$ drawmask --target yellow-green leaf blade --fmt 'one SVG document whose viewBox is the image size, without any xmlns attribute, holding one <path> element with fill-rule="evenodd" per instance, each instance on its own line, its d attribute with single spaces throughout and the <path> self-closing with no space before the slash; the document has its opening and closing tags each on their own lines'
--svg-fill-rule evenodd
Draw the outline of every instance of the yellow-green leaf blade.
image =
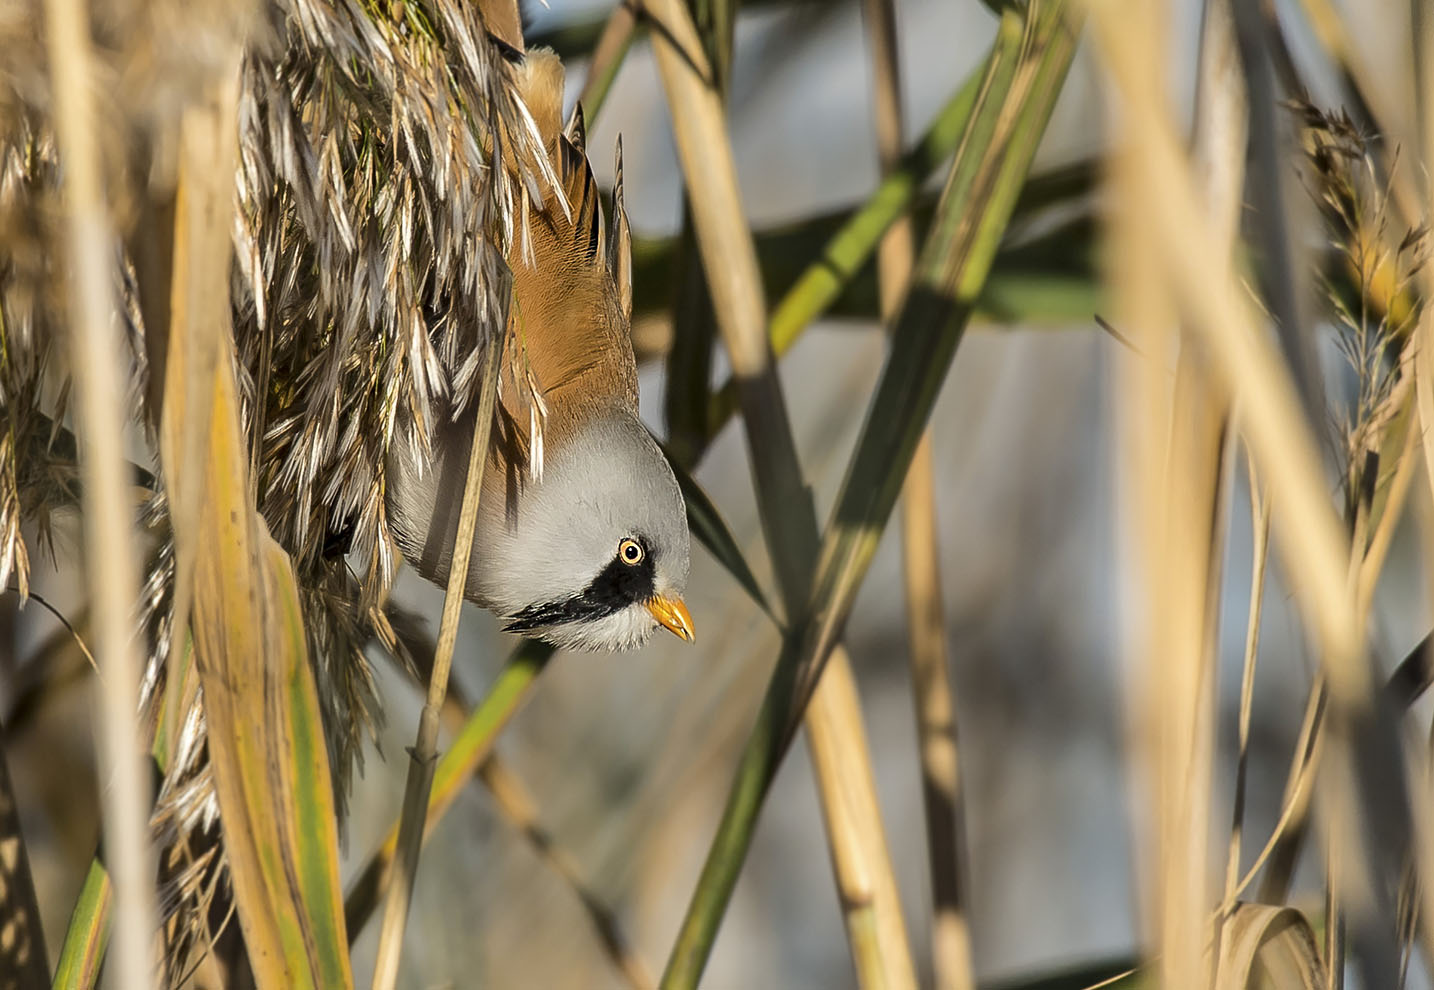
<svg viewBox="0 0 1434 990">
<path fill-rule="evenodd" d="M 196 558 L 193 637 L 208 726 L 208 745 L 238 914 L 258 986 L 262 988 L 352 987 L 339 884 L 336 814 L 319 709 L 290 563 L 249 504 L 244 450 L 239 435 L 237 401 L 228 367 L 222 364 L 216 374 L 206 499 L 199 529 L 204 536 Z"/>
<path fill-rule="evenodd" d="M 108 873 L 98 858 L 92 861 L 71 916 L 52 984 L 54 990 L 89 990 L 97 985 L 100 967 L 105 955 L 110 929 L 109 920 L 112 892 Z"/>
</svg>

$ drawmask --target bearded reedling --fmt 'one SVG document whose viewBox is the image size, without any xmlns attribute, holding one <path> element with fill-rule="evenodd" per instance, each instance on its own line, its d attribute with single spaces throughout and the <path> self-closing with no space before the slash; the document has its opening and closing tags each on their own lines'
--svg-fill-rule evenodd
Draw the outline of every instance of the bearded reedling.
<svg viewBox="0 0 1434 990">
<path fill-rule="evenodd" d="M 531 384 L 529 409 L 520 408 L 520 388 L 505 389 L 495 415 L 465 596 L 505 619 L 505 627 L 568 649 L 611 650 L 639 647 L 660 625 L 687 641 L 694 640 L 693 621 L 682 599 L 689 571 L 689 537 L 684 502 L 671 467 L 639 418 L 636 365 L 629 332 L 632 300 L 630 235 L 622 198 L 621 145 L 618 149 L 611 229 L 605 236 L 602 206 L 586 153 L 581 109 L 560 129 L 563 69 L 551 51 L 524 52 L 504 43 L 519 79 L 519 88 L 548 149 L 566 204 L 553 195 L 534 205 L 507 258 L 513 277 L 508 333 L 509 363 Z M 441 585 L 448 575 L 474 421 L 471 409 L 465 417 L 436 426 L 429 455 L 412 442 L 413 420 L 402 421 L 389 454 L 387 508 L 399 548 L 421 576 Z"/>
</svg>

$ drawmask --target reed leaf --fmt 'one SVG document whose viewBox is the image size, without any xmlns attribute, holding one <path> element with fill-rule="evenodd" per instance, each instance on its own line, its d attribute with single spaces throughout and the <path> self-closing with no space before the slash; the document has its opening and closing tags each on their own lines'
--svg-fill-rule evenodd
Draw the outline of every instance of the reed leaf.
<svg viewBox="0 0 1434 990">
<path fill-rule="evenodd" d="M 842 239 L 849 237 L 849 225 L 880 199 L 881 185 L 870 197 L 854 205 L 816 213 L 802 219 L 753 231 L 766 294 L 787 306 L 786 296 L 803 280 L 808 278 Z M 986 288 L 1002 277 L 1067 275 L 1097 282 L 1094 224 L 1084 215 L 1014 244 L 1003 245 L 996 258 Z M 1018 199 L 1011 226 L 1093 197 L 1100 172 L 1096 160 L 1083 159 L 1033 175 Z M 633 236 L 634 269 L 634 312 L 644 316 L 667 307 L 681 249 L 678 236 Z M 876 249 L 872 246 L 852 270 L 843 273 L 838 295 L 810 318 L 822 315 L 874 318 L 879 315 L 873 265 L 866 264 Z M 929 228 L 939 194 L 919 183 L 903 210 L 890 220 L 892 224 L 909 215 L 919 237 Z M 789 343 L 776 347 L 780 355 L 790 348 Z M 877 245 L 890 227 L 878 231 Z M 954 147 L 956 138 L 951 139 L 946 158 Z"/>
<path fill-rule="evenodd" d="M 978 301 L 973 319 L 999 323 L 1044 324 L 1087 322 L 1091 314 L 1104 308 L 1104 290 L 1097 273 L 1097 228 L 1086 216 L 1027 240 L 1001 247 Z M 754 232 L 765 292 L 770 297 L 783 298 L 827 248 L 854 210 L 838 210 L 794 223 Z M 665 310 L 681 247 L 674 238 L 653 237 L 634 240 L 635 278 L 634 313 L 648 318 Z M 873 268 L 863 262 L 842 284 L 838 295 L 817 315 L 866 321 L 879 318 L 877 282 Z M 928 229 L 937 196 L 919 196 L 910 210 L 918 235 Z M 1045 209 L 1048 204 L 1032 202 L 1028 206 L 1023 195 L 1012 223 Z M 728 416 L 735 408 L 735 394 L 729 391 L 713 406 Z M 1094 172 L 1085 162 L 1078 169 L 1090 179 L 1085 191 L 1094 191 Z M 777 351 L 779 357 L 786 354 L 800 334 L 789 337 Z M 1066 172 L 1062 170 L 1048 176 L 1054 182 Z"/>
<path fill-rule="evenodd" d="M 217 356 L 232 347 L 229 301 L 233 192 L 228 180 L 237 160 L 238 49 L 231 68 L 210 98 L 186 112 L 181 131 L 168 349 L 160 442 L 178 564 L 176 600 L 192 599 L 194 656 L 208 729 L 207 742 L 237 913 L 258 987 L 339 987 L 353 985 L 340 921 L 336 819 L 327 749 L 292 565 L 254 509 L 232 365 Z M 177 664 L 170 684 L 183 684 L 184 669 Z"/>
<path fill-rule="evenodd" d="M 193 640 L 208 725 L 208 745 L 237 910 L 258 987 L 352 987 L 339 898 L 336 818 L 327 749 L 291 564 L 249 502 L 247 447 L 241 438 L 238 403 L 228 362 L 214 365 L 206 490 L 198 533 L 178 538 L 196 539 Z M 227 284 L 228 224 L 221 224 L 209 245 L 226 259 L 217 291 L 222 302 Z M 230 196 L 223 189 L 222 208 L 227 211 Z M 176 320 L 175 339 L 183 338 Z"/>
<path fill-rule="evenodd" d="M 924 138 L 882 182 L 868 203 L 848 220 L 824 250 L 818 263 L 812 264 L 783 299 L 773 309 L 768 327 L 773 349 L 780 354 L 788 349 L 798 334 L 835 299 L 845 281 L 872 256 L 889 227 L 908 210 L 926 177 L 953 151 L 968 132 L 971 116 L 981 98 L 983 82 L 988 79 L 993 63 L 989 61 L 980 69 L 972 73 L 938 114 Z"/>
<path fill-rule="evenodd" d="M 892 347 L 825 537 L 811 611 L 811 626 L 802 666 L 816 667 L 840 630 L 897 497 L 921 433 L 989 269 L 1074 53 L 1076 32 L 1060 1 L 1031 3 L 1024 21 L 1013 22 L 1014 12 L 1005 13 L 983 94 L 953 165 L 952 175 L 918 261 L 913 285 L 896 323 Z"/>
<path fill-rule="evenodd" d="M 990 69 L 989 61 L 969 77 L 935 117 L 922 138 L 881 183 L 873 195 L 841 224 L 815 259 L 807 265 L 774 308 L 768 321 L 768 335 L 775 354 L 779 357 L 789 349 L 803 330 L 840 298 L 846 285 L 862 270 L 891 226 L 911 209 L 927 176 L 956 149 L 966 129 L 982 83 Z M 729 380 L 714 397 L 708 423 L 717 430 L 737 407 L 736 383 Z M 789 246 L 772 254 L 791 254 Z M 876 312 L 874 291 L 870 311 Z M 763 271 L 772 267 L 764 257 Z"/>
<path fill-rule="evenodd" d="M 1304 916 L 1290 907 L 1248 903 L 1239 905 L 1225 923 L 1219 971 L 1221 987 L 1279 990 L 1323 990 L 1327 985 L 1314 931 Z"/>
<path fill-rule="evenodd" d="M 809 621 L 788 636 L 754 729 L 745 748 L 721 822 L 664 974 L 665 988 L 695 987 L 704 967 L 751 840 L 756 817 L 826 654 L 830 651 L 899 492 L 905 472 L 991 261 L 1073 55 L 1076 29 L 1066 20 L 1063 3 L 1037 1 L 1025 17 L 1006 11 L 932 229 L 919 259 L 914 286 L 897 322 L 894 342 L 823 548 Z"/>
<path fill-rule="evenodd" d="M 209 728 L 208 742 L 238 914 L 259 988 L 352 987 L 339 890 L 336 819 L 327 750 L 291 565 L 247 500 L 245 448 L 240 440 L 233 384 L 226 365 L 216 375 L 214 427 L 211 434 L 209 495 L 205 502 L 203 529 L 209 538 L 197 557 L 194 639 Z"/>
<path fill-rule="evenodd" d="M 109 939 L 112 902 L 112 888 L 108 872 L 98 857 L 92 861 L 73 909 L 52 983 L 53 990 L 90 990 L 98 984 L 99 973 Z"/>
</svg>

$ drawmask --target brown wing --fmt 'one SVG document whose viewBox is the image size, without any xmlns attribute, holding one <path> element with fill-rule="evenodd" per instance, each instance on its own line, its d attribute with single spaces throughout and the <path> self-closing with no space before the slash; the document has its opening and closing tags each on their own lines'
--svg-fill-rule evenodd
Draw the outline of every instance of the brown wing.
<svg viewBox="0 0 1434 990">
<path fill-rule="evenodd" d="M 478 6 L 489 35 L 514 54 L 521 56 L 525 49 L 522 33 L 521 17 L 517 0 L 478 0 Z"/>
<path fill-rule="evenodd" d="M 530 52 L 526 60 L 541 62 L 523 74 L 535 84 L 524 93 L 536 122 L 552 122 L 553 131 L 544 133 L 568 208 L 566 216 L 555 196 L 530 212 L 526 228 L 516 232 L 509 262 L 515 276 L 510 316 L 511 342 L 531 371 L 548 410 L 547 444 L 556 444 L 587 411 L 615 404 L 636 411 L 637 381 L 624 296 L 614 278 L 598 188 L 582 146 L 557 130 L 562 88 L 540 64 L 550 53 Z M 510 406 L 509 414 L 526 428 L 526 416 Z M 620 224 L 623 256 L 627 256 L 625 221 Z M 575 128 L 573 138 L 583 140 Z"/>
</svg>

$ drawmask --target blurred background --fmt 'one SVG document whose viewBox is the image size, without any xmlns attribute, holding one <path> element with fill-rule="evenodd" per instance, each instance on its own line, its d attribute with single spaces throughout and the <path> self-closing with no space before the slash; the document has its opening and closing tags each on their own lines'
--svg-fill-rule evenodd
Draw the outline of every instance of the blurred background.
<svg viewBox="0 0 1434 990">
<path fill-rule="evenodd" d="M 1123 347 L 1092 319 L 1105 306 L 1088 232 L 1083 242 L 1050 241 L 1051 254 L 1076 258 L 1090 285 L 1021 320 L 972 322 L 932 418 L 942 586 L 965 798 L 971 939 L 982 984 L 1133 959 L 1148 929 L 1133 851 L 1144 799 L 1127 754 L 1129 548 L 1115 480 L 1112 373 Z M 720 565 L 696 548 L 688 600 L 698 631 L 695 647 L 664 636 L 632 655 L 558 655 L 496 749 L 532 792 L 538 819 L 593 897 L 609 908 L 647 967 L 660 970 L 697 877 L 780 641 L 774 628 Z M 861 203 L 879 181 L 872 129 L 871 58 L 857 2 L 792 2 L 741 8 L 728 98 L 734 147 L 748 217 L 759 234 Z M 475 781 L 435 830 L 421 861 L 400 986 L 411 987 L 624 987 L 575 892 Z M 717 988 L 837 988 L 855 985 L 804 740 L 785 760 L 702 985 Z M 6 750 L 48 932 L 61 932 L 94 847 L 94 789 L 72 785 L 94 778 L 83 661 L 36 696 L 27 675 L 37 656 L 73 650 L 53 616 L 33 607 L 10 617 L 0 685 Z M 858 676 L 884 819 L 917 964 L 929 980 L 929 884 L 897 528 L 888 529 L 845 637 Z M 780 363 L 804 470 L 826 519 L 880 368 L 885 343 L 877 320 L 851 313 L 822 319 Z M 611 185 L 613 142 L 624 140 L 627 207 L 638 239 L 673 237 L 681 224 L 681 172 L 651 50 L 642 38 L 624 63 L 587 145 L 601 185 Z M 1262 843 L 1275 818 L 1313 668 L 1279 567 L 1271 566 L 1255 695 L 1246 834 Z M 979 2 L 897 0 L 907 142 L 913 141 L 990 48 L 996 20 Z M 1099 213 L 1098 164 L 1111 127 L 1089 42 L 1082 43 L 1032 172 L 1087 165 L 1087 183 L 1012 232 L 1037 241 L 1071 217 Z M 354 787 L 344 845 L 346 882 L 386 832 L 398 805 L 421 697 L 410 679 L 373 654 L 387 721 Z M 1220 636 L 1219 718 L 1212 856 L 1224 850 L 1252 552 L 1244 470 L 1234 481 Z M 1374 605 L 1373 655 L 1387 671 L 1424 635 L 1432 621 L 1414 532 L 1400 531 Z M 772 590 L 740 423 L 725 428 L 695 472 L 767 588 Z M 1409 84 L 1409 3 L 1349 0 L 1342 8 L 1378 84 L 1393 95 Z M 481 697 L 512 645 L 488 613 L 465 609 L 454 678 L 467 698 Z M 644 417 L 662 433 L 667 320 L 652 314 L 637 324 Z M 606 3 L 554 0 L 528 5 L 529 39 L 563 38 L 606 19 Z M 1187 120 L 1193 93 L 1201 4 L 1174 3 L 1172 84 Z M 1293 2 L 1278 4 L 1321 103 L 1339 98 L 1336 81 Z M 33 588 L 68 616 L 84 611 L 75 576 L 38 563 Z M 442 593 L 405 572 L 395 594 L 436 628 Z M 376 924 L 354 944 L 355 974 L 371 973 Z M 1305 867 L 1294 898 L 1318 905 L 1318 879 Z M 1328 344 L 1321 355 L 1332 390 L 1341 382 L 1341 356 Z M 570 102 L 585 78 L 582 57 L 567 62 Z M 61 565 L 74 562 L 76 535 L 60 529 Z M 664 300 L 671 287 L 638 283 L 638 295 Z"/>
</svg>

